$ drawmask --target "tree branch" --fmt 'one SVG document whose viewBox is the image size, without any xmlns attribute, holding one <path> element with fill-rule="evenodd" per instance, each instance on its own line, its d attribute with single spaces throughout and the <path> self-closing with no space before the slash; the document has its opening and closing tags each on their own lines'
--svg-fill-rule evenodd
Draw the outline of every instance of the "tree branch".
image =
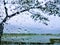
<svg viewBox="0 0 60 45">
<path fill-rule="evenodd" d="M 18 11 L 15 13 L 8 16 L 10 18 L 16 15 L 17 14 L 19 14 L 23 12 L 28 11 L 31 9 L 37 8 L 41 8 L 41 6 L 36 6 L 38 7 L 33 7 L 23 10 L 19 12 Z"/>
<path fill-rule="evenodd" d="M 19 14 L 26 11 L 29 11 L 30 9 L 39 8 L 40 6 L 35 7 L 35 6 L 29 8 L 21 11 L 19 12 L 18 10 L 17 12 L 10 15 L 9 16 L 7 10 L 8 12 L 8 10 L 5 5 L 6 5 L 6 4 L 5 0 L 4 1 L 4 5 L 6 16 L 2 22 L 2 23 L 6 22 L 7 18 L 10 18 L 16 15 L 17 14 Z M 19 7 L 18 6 L 18 8 L 19 8 Z"/>
<path fill-rule="evenodd" d="M 3 23 L 4 21 L 5 23 L 8 17 L 8 12 L 6 11 L 8 11 L 5 5 L 6 5 L 5 0 L 4 1 L 4 5 L 6 16 L 2 22 Z"/>
</svg>

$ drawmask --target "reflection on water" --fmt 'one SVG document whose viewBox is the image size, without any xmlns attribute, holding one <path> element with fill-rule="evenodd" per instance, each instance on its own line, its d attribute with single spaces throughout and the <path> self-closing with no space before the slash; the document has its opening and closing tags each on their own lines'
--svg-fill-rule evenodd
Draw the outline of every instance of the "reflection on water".
<svg viewBox="0 0 60 45">
<path fill-rule="evenodd" d="M 60 45 L 60 34 L 59 36 L 53 35 L 11 35 L 13 36 L 9 35 L 3 35 L 2 39 L 2 43 L 7 43 L 9 45 L 20 45 L 18 44 L 23 45 Z"/>
</svg>

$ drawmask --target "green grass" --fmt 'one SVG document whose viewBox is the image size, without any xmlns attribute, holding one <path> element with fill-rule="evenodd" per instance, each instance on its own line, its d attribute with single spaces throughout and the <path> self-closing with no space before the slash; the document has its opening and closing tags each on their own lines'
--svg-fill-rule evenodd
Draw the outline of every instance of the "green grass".
<svg viewBox="0 0 60 45">
<path fill-rule="evenodd" d="M 31 36 L 40 35 L 38 34 L 20 34 L 12 33 L 10 34 L 4 33 L 2 37 L 6 37 L 9 36 L 9 37 L 13 37 L 16 36 L 14 37 L 19 36 Z"/>
<path fill-rule="evenodd" d="M 11 33 L 12 34 L 5 33 L 4 32 L 3 37 L 6 36 L 4 37 L 9 36 L 11 37 L 12 35 L 12 37 L 17 36 L 36 36 L 34 35 L 39 36 L 37 35 L 44 36 L 60 36 L 60 34 L 30 34 L 32 33 L 26 34 L 25 33 L 21 34 Z"/>
<path fill-rule="evenodd" d="M 16 42 L 6 41 L 2 41 L 1 44 L 54 44 L 52 43 L 46 43 L 34 42 Z"/>
</svg>

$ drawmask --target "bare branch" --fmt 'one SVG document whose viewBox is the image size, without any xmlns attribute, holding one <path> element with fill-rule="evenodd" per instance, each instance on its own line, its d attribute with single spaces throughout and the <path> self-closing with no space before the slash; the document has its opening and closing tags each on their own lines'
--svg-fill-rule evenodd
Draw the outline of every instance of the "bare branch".
<svg viewBox="0 0 60 45">
<path fill-rule="evenodd" d="M 17 14 L 19 14 L 26 11 L 30 11 L 28 10 L 35 8 L 33 7 L 26 9 L 19 12 L 17 10 L 17 12 L 13 14 L 8 16 L 10 18 L 16 15 Z"/>
<path fill-rule="evenodd" d="M 5 0 L 4 1 L 4 5 L 6 16 L 2 22 L 3 23 L 4 21 L 5 23 L 8 17 L 8 11 L 7 13 L 8 10 L 5 5 L 6 5 Z"/>
<path fill-rule="evenodd" d="M 18 10 L 17 12 L 10 15 L 9 16 L 7 10 L 8 12 L 8 10 L 5 5 L 6 5 L 6 4 L 5 0 L 4 1 L 4 5 L 6 16 L 2 22 L 2 23 L 5 22 L 6 22 L 7 18 L 10 18 L 16 15 L 17 14 L 19 14 L 23 12 L 28 11 L 31 9 L 37 8 L 41 6 L 36 7 L 34 6 L 21 11 L 19 12 Z M 18 6 L 18 8 L 19 8 L 19 7 Z"/>
<path fill-rule="evenodd" d="M 19 12 L 18 11 L 15 13 L 8 16 L 10 18 L 16 15 L 17 14 L 19 14 L 23 12 L 28 11 L 31 9 L 38 8 L 42 6 L 36 6 L 38 7 L 33 7 L 23 10 Z"/>
</svg>

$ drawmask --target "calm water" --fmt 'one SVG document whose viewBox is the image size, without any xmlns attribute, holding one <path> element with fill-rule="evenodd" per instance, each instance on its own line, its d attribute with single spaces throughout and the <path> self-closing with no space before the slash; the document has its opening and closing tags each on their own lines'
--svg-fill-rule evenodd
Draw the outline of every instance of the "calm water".
<svg viewBox="0 0 60 45">
<path fill-rule="evenodd" d="M 46 35 L 29 35 L 21 36 L 23 35 L 19 36 L 11 36 L 7 35 L 9 36 L 4 36 L 2 37 L 2 41 L 6 41 L 19 42 L 35 42 L 46 43 L 50 43 L 50 39 L 52 38 L 55 39 L 53 38 L 60 39 L 60 36 L 56 36 Z M 60 43 L 54 43 L 54 45 L 60 45 Z M 15 44 L 14 43 L 14 45 L 15 45 Z"/>
</svg>

